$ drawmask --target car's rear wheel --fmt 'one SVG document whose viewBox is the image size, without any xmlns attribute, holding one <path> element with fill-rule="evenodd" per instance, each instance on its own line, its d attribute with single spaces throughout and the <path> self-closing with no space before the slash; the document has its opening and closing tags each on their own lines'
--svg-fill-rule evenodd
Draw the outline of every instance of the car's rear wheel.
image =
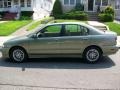
<svg viewBox="0 0 120 90">
<path fill-rule="evenodd" d="M 84 52 L 83 56 L 84 60 L 88 63 L 95 63 L 99 61 L 102 55 L 102 53 L 100 49 L 96 47 L 91 47 L 87 48 Z"/>
<path fill-rule="evenodd" d="M 20 47 L 15 47 L 11 49 L 10 52 L 10 59 L 11 59 L 15 62 L 19 62 L 20 63 L 24 61 L 28 58 L 27 55 L 26 51 L 22 48 Z"/>
</svg>

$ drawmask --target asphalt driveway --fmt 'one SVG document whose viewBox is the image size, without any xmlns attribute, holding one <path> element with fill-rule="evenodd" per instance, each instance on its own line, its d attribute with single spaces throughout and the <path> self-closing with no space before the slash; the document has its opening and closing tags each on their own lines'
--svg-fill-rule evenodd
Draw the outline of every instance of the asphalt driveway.
<svg viewBox="0 0 120 90">
<path fill-rule="evenodd" d="M 98 89 L 109 89 L 113 90 L 120 89 L 120 50 L 117 54 L 111 55 L 112 56 L 102 58 L 101 61 L 96 64 L 86 64 L 82 62 L 80 58 L 60 58 L 36 59 L 31 59 L 27 62 L 18 64 L 19 63 L 13 63 L 8 60 L 6 60 L 0 59 L 0 90 L 75 90 Z"/>
</svg>

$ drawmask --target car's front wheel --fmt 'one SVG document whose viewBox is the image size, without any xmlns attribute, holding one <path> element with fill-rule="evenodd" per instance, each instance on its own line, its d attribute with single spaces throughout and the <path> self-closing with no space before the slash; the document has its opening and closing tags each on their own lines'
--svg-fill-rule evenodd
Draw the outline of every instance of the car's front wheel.
<svg viewBox="0 0 120 90">
<path fill-rule="evenodd" d="M 84 60 L 88 63 L 95 63 L 99 61 L 102 55 L 102 53 L 100 49 L 96 47 L 91 47 L 87 48 L 84 52 L 83 56 Z"/>
<path fill-rule="evenodd" d="M 25 61 L 27 59 L 27 55 L 26 51 L 22 48 L 18 47 L 15 47 L 10 50 L 10 54 L 8 55 L 10 55 L 10 59 L 11 59 L 15 62 L 20 62 L 18 63 Z"/>
</svg>

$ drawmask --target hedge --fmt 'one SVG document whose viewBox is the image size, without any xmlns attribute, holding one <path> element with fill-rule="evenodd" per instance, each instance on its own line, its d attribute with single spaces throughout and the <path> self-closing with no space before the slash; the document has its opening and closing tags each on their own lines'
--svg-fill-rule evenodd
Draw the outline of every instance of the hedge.
<svg viewBox="0 0 120 90">
<path fill-rule="evenodd" d="M 113 15 L 112 14 L 108 14 L 104 13 L 103 14 L 99 14 L 99 17 L 100 21 L 107 22 L 113 21 L 114 19 Z"/>
<path fill-rule="evenodd" d="M 73 12 L 69 12 L 62 15 L 56 15 L 55 18 L 58 19 L 69 19 L 82 20 L 87 20 L 88 19 L 88 15 L 86 13 L 79 11 L 71 11 Z"/>
</svg>

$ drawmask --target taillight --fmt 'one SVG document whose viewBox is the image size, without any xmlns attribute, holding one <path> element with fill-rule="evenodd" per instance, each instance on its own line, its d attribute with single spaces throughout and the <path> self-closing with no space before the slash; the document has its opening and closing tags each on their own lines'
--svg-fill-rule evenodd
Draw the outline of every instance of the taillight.
<svg viewBox="0 0 120 90">
<path fill-rule="evenodd" d="M 117 41 L 117 37 L 115 37 L 116 42 Z"/>
</svg>

